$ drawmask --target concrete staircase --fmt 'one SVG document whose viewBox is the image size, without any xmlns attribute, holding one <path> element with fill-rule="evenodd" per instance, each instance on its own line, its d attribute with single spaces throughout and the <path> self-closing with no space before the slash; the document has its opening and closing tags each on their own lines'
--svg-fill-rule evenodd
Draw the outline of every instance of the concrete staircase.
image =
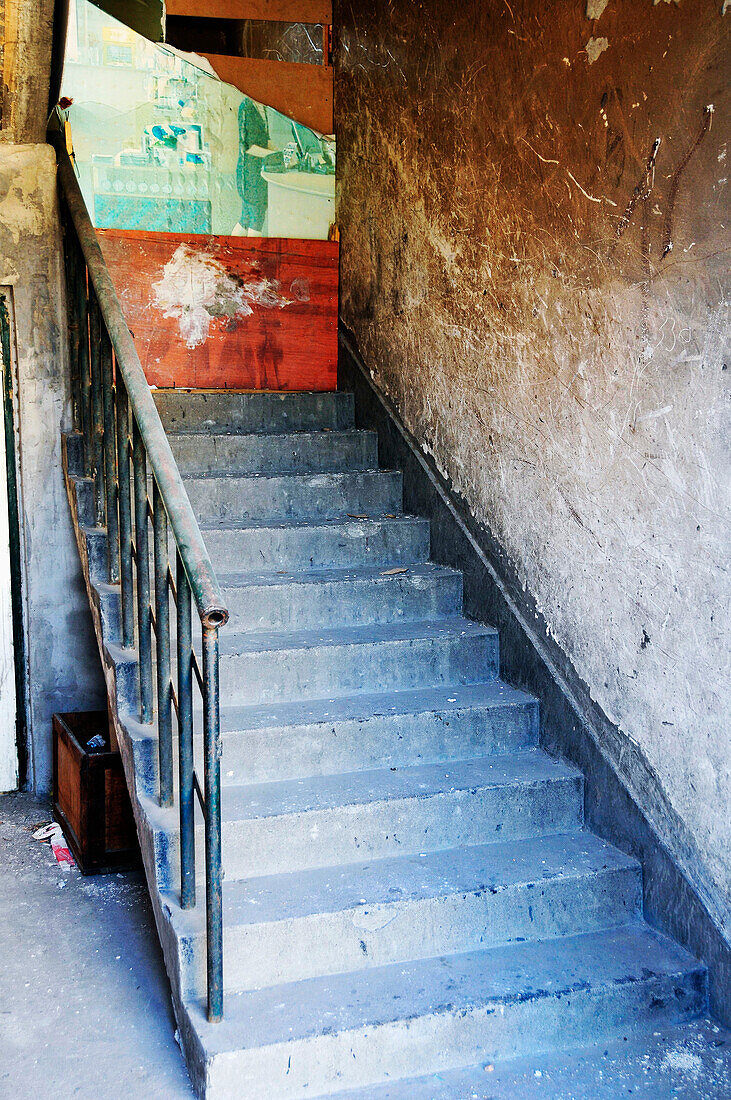
<svg viewBox="0 0 731 1100">
<path fill-rule="evenodd" d="M 177 903 L 177 815 L 156 806 L 156 731 L 136 722 L 135 653 L 117 648 L 118 591 L 101 581 L 103 532 L 94 529 L 89 484 L 79 477 L 72 438 L 66 442 L 69 493 L 113 699 L 183 1045 L 196 1088 L 203 1096 L 272 1100 L 340 1094 L 373 1097 L 431 1096 L 430 1075 L 444 1072 L 438 1095 L 458 1098 L 469 1067 L 691 1019 L 706 1009 L 706 972 L 690 955 L 643 923 L 640 865 L 583 828 L 583 777 L 538 749 L 538 702 L 500 681 L 497 631 L 461 617 L 461 574 L 429 562 L 429 525 L 402 513 L 400 474 L 378 470 L 376 437 L 353 429 L 353 399 L 347 394 L 242 395 L 157 393 L 155 397 L 232 614 L 221 637 L 225 1018 L 219 1025 L 204 1019 L 204 929 L 201 908 L 183 913 Z"/>
</svg>

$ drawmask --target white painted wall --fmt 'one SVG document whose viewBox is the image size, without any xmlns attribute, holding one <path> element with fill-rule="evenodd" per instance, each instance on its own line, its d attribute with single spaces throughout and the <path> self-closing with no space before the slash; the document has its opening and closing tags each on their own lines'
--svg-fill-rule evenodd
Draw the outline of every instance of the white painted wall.
<svg viewBox="0 0 731 1100">
<path fill-rule="evenodd" d="M 16 703 L 14 657 L 12 626 L 11 588 L 7 486 L 5 471 L 5 441 L 0 419 L 0 792 L 16 789 L 18 778 L 16 740 Z"/>
</svg>

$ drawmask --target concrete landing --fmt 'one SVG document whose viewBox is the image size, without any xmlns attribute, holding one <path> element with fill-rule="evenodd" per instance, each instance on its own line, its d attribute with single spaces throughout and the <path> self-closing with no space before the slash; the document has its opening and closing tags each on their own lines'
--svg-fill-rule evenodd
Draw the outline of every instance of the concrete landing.
<svg viewBox="0 0 731 1100">
<path fill-rule="evenodd" d="M 132 873 L 85 877 L 75 869 L 64 874 L 47 846 L 32 839 L 32 829 L 51 819 L 49 802 L 24 794 L 4 794 L 0 796 L 0 1080 L 0 1097 L 75 1098 L 79 1100 L 117 1100 L 121 1097 L 190 1100 L 193 1094 L 175 1035 L 169 988 L 143 874 Z"/>
<path fill-rule="evenodd" d="M 330 1100 L 618 1100 L 622 1097 L 644 1100 L 725 1100 L 731 1096 L 731 1033 L 708 1020 L 698 1020 L 685 1025 L 660 1028 L 649 1034 L 633 1035 L 596 1046 L 566 1050 L 500 1065 L 486 1063 L 470 1068 L 363 1090 L 337 1094 Z"/>
</svg>

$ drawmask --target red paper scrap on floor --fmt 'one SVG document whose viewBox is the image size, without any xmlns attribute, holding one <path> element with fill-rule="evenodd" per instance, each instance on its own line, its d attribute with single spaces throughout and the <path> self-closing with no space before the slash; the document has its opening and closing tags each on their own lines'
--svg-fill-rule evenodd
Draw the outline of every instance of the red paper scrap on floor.
<svg viewBox="0 0 731 1100">
<path fill-rule="evenodd" d="M 75 866 L 75 861 L 69 848 L 60 824 L 53 822 L 40 828 L 33 833 L 33 838 L 42 841 L 49 841 L 54 855 L 58 863 L 65 869 Z"/>
</svg>

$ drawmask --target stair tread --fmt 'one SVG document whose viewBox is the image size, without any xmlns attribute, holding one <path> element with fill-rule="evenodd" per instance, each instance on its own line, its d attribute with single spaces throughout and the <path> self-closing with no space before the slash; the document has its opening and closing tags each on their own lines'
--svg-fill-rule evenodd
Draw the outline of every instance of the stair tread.
<svg viewBox="0 0 731 1100">
<path fill-rule="evenodd" d="M 445 687 L 441 686 L 407 690 L 356 694 L 318 700 L 298 700 L 272 704 L 239 705 L 221 703 L 221 729 L 225 733 L 304 724 L 331 724 L 336 722 L 380 716 L 388 717 L 416 713 L 428 713 L 435 710 L 456 712 L 467 708 L 530 704 L 535 702 L 533 697 L 498 680 L 474 684 Z"/>
<path fill-rule="evenodd" d="M 413 765 L 403 767 L 376 769 L 288 780 L 225 787 L 222 796 L 222 820 L 224 824 L 244 819 L 257 819 L 285 814 L 299 814 L 344 806 L 354 806 L 395 799 L 434 796 L 444 792 L 518 785 L 539 785 L 547 782 L 578 779 L 581 775 L 577 770 L 556 761 L 539 749 L 503 756 L 481 757 L 469 760 Z"/>
<path fill-rule="evenodd" d="M 309 585 L 335 582 L 412 579 L 425 579 L 462 576 L 458 570 L 431 562 L 425 562 L 390 569 L 386 567 L 364 565 L 360 567 L 315 569 L 292 571 L 229 572 L 221 571 L 217 572 L 217 578 L 222 589 L 261 586 L 274 587 L 296 585 Z"/>
<path fill-rule="evenodd" d="M 605 990 L 647 980 L 678 977 L 704 969 L 683 949 L 639 921 L 602 931 L 548 940 L 522 943 L 304 980 L 257 990 L 228 994 L 223 1022 L 211 1025 L 205 1021 L 200 1001 L 189 1006 L 210 1057 L 226 1051 L 256 1049 L 350 1031 L 448 1013 L 459 1015 L 479 1007 L 564 997 L 579 991 Z"/>
<path fill-rule="evenodd" d="M 379 1085 L 328 1094 L 330 1100 L 568 1100 L 615 1100 L 622 1095 L 651 1100 L 671 1097 L 684 1100 L 714 1100 L 731 1095 L 731 1034 L 713 1021 L 703 1018 L 674 1025 L 657 1025 L 651 1033 L 645 1029 L 587 1045 L 566 1047 L 528 1056 L 444 1070 L 424 1076 L 394 1079 Z"/>
<path fill-rule="evenodd" d="M 423 518 L 400 512 L 395 514 L 387 513 L 375 513 L 360 517 L 346 515 L 335 517 L 315 518 L 311 520 L 294 518 L 260 522 L 243 519 L 239 521 L 228 519 L 217 524 L 210 519 L 198 522 L 201 530 L 228 531 L 244 532 L 249 530 L 262 531 L 284 531 L 292 529 L 315 528 L 337 529 L 358 526 L 375 528 L 385 523 L 424 526 L 429 522 Z"/>
<path fill-rule="evenodd" d="M 499 891 L 510 887 L 561 879 L 590 878 L 603 871 L 640 870 L 637 861 L 587 831 L 579 830 L 573 833 L 463 847 L 415 855 L 408 855 L 233 881 L 224 883 L 224 924 L 228 927 L 297 919 L 317 914 L 356 910 L 367 916 L 371 907 L 470 892 Z"/>
<path fill-rule="evenodd" d="M 287 651 L 317 647 L 366 644 L 425 639 L 445 639 L 457 637 L 473 637 L 498 636 L 495 628 L 476 623 L 458 616 L 425 621 L 405 622 L 401 621 L 301 631 L 271 631 L 244 633 L 222 633 L 220 639 L 220 655 L 225 656 L 273 650 Z"/>
<path fill-rule="evenodd" d="M 342 436 L 350 438 L 368 436 L 376 434 L 371 430 L 352 427 L 331 429 L 323 428 L 287 429 L 283 431 L 273 431 L 259 430 L 255 431 L 237 430 L 230 430 L 220 431 L 210 435 L 205 435 L 200 432 L 187 427 L 179 430 L 171 429 L 165 433 L 177 440 L 188 438 L 204 443 L 208 439 L 213 440 L 237 438 L 244 440 L 250 437 L 260 438 L 272 438 L 285 445 L 290 438 L 300 442 L 310 437 L 320 439 L 324 437 L 335 439 Z"/>
<path fill-rule="evenodd" d="M 180 474 L 184 481 L 214 481 L 219 480 L 228 482 L 241 481 L 271 482 L 285 480 L 324 486 L 350 480 L 358 480 L 364 477 L 373 477 L 378 476 L 385 480 L 400 476 L 400 471 L 379 467 L 372 467 L 356 470 L 291 473 L 246 473 L 219 471 Z"/>
</svg>

